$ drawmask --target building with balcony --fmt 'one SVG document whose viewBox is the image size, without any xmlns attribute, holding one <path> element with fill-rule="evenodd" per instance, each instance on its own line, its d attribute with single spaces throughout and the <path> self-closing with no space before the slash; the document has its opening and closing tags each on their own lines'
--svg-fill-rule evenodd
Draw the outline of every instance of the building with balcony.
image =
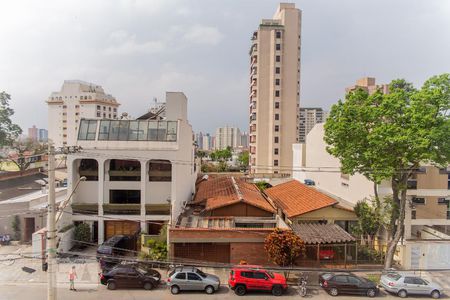
<svg viewBox="0 0 450 300">
<path fill-rule="evenodd" d="M 299 138 L 298 143 L 305 143 L 306 139 L 306 136 L 316 124 L 325 122 L 326 117 L 326 113 L 324 112 L 322 108 L 300 108 L 299 113 L 299 120 L 298 124 L 299 132 Z"/>
<path fill-rule="evenodd" d="M 78 80 L 65 80 L 60 91 L 51 93 L 47 100 L 48 108 L 48 139 L 53 143 L 55 147 L 70 146 L 76 145 L 79 126 L 81 119 L 118 119 L 118 110 L 119 104 L 113 96 L 105 93 L 104 89 L 99 85 Z"/>
<path fill-rule="evenodd" d="M 241 133 L 239 129 L 240 128 L 234 127 L 224 126 L 226 127 L 221 127 L 216 129 L 216 134 L 215 136 L 216 140 L 215 145 L 215 149 L 222 150 L 220 149 L 225 149 L 228 147 L 232 147 L 230 148 L 234 149 L 240 146 L 241 146 Z"/>
<path fill-rule="evenodd" d="M 272 19 L 263 19 L 251 38 L 250 59 L 249 117 L 249 125 L 250 173 L 289 173 L 292 165 L 292 145 L 298 141 L 297 119 L 300 97 L 300 87 L 301 11 L 292 3 L 281 3 Z"/>
<path fill-rule="evenodd" d="M 68 187 L 71 191 L 79 179 L 84 176 L 87 180 L 80 182 L 71 202 L 70 210 L 65 219 L 71 222 L 84 222 L 90 224 L 98 243 L 116 234 L 133 234 L 139 231 L 157 235 L 162 224 L 176 219 L 181 212 L 183 207 L 191 198 L 195 190 L 195 181 L 197 174 L 196 166 L 194 162 L 194 145 L 192 128 L 187 119 L 187 98 L 182 92 L 166 92 L 165 117 L 149 112 L 135 120 L 81 119 L 76 144 L 83 150 L 68 155 Z"/>
<path fill-rule="evenodd" d="M 450 267 L 448 257 L 450 250 L 450 223 L 450 167 L 440 168 L 424 163 L 420 168 L 416 170 L 408 182 L 406 213 L 405 218 L 404 240 L 397 257 L 405 268 L 423 268 L 437 269 Z M 332 156 L 326 151 L 326 144 L 323 139 L 324 135 L 324 123 L 315 126 L 307 136 L 305 144 L 293 144 L 294 170 L 293 177 L 302 182 L 306 180 L 314 182 L 315 186 L 322 190 L 354 204 L 360 200 L 374 196 L 374 184 L 361 174 L 357 173 L 353 175 L 341 173 L 339 159 Z M 383 181 L 376 187 L 380 197 L 392 195 L 392 189 L 389 181 Z M 429 251 L 430 247 L 434 247 L 434 251 Z"/>
</svg>

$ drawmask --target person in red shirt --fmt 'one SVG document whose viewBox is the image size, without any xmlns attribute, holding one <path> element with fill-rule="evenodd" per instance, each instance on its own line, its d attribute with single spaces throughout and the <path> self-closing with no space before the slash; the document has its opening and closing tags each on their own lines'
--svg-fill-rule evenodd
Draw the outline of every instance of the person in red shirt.
<svg viewBox="0 0 450 300">
<path fill-rule="evenodd" d="M 69 273 L 70 289 L 71 290 L 76 291 L 76 290 L 74 286 L 74 282 L 77 277 L 77 272 L 76 274 L 75 266 L 72 266 L 72 267 Z"/>
</svg>

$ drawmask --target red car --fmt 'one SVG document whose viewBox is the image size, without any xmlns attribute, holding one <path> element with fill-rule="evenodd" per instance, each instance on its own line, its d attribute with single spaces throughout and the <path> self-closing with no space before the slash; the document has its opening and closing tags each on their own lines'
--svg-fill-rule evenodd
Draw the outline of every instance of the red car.
<svg viewBox="0 0 450 300">
<path fill-rule="evenodd" d="M 231 289 L 235 291 L 235 294 L 241 296 L 245 295 L 247 291 L 270 291 L 275 296 L 281 296 L 288 287 L 286 279 L 282 274 L 274 273 L 257 266 L 241 265 L 243 266 L 235 266 L 230 272 L 228 284 Z"/>
</svg>

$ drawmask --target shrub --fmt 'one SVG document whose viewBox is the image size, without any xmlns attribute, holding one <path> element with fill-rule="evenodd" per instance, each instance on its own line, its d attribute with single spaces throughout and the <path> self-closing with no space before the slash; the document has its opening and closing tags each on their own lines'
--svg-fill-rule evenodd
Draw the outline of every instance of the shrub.
<svg viewBox="0 0 450 300">
<path fill-rule="evenodd" d="M 74 231 L 74 238 L 76 242 L 76 244 L 80 247 L 86 247 L 91 241 L 91 232 L 90 227 L 89 225 L 85 223 L 81 223 L 81 224 L 76 225 Z"/>
<path fill-rule="evenodd" d="M 14 234 L 14 239 L 17 240 L 21 240 L 21 228 L 20 223 L 21 225 L 20 218 L 18 215 L 15 215 L 11 223 L 11 226 L 13 230 Z"/>
</svg>

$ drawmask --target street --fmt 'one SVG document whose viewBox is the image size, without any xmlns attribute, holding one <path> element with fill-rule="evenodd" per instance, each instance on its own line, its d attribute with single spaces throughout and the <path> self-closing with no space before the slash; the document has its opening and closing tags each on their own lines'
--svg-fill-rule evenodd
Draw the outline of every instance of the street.
<svg viewBox="0 0 450 300">
<path fill-rule="evenodd" d="M 253 299 L 264 300 L 278 298 L 266 293 L 250 293 L 242 297 L 235 295 L 233 291 L 229 290 L 227 286 L 222 286 L 218 292 L 213 295 L 209 295 L 199 292 L 183 292 L 177 295 L 172 295 L 162 284 L 156 289 L 148 291 L 137 289 L 118 290 L 112 291 L 107 290 L 105 286 L 99 286 L 95 284 L 86 284 L 76 286 L 78 291 L 70 291 L 67 285 L 60 284 L 57 293 L 58 299 L 70 300 L 71 299 L 77 300 L 106 299 L 133 299 L 137 300 L 142 299 L 153 299 L 157 300 L 174 299 L 193 299 L 197 300 L 208 299 L 218 299 L 222 300 L 235 299 Z M 0 300 L 14 299 L 19 300 L 24 299 L 43 300 L 47 298 L 46 284 L 38 283 L 24 284 L 18 283 L 16 284 L 5 284 L 0 286 Z M 316 299 L 320 300 L 329 299 L 336 299 L 319 289 L 308 290 L 307 299 Z M 288 292 L 279 299 L 297 299 L 301 298 L 297 293 L 296 288 L 289 288 Z M 381 291 L 380 295 L 376 298 L 389 299 L 400 299 L 396 296 Z M 367 297 L 342 295 L 338 299 L 367 299 Z M 408 299 L 431 299 L 428 297 L 408 297 Z M 441 299 L 450 299 L 445 294 Z"/>
</svg>

